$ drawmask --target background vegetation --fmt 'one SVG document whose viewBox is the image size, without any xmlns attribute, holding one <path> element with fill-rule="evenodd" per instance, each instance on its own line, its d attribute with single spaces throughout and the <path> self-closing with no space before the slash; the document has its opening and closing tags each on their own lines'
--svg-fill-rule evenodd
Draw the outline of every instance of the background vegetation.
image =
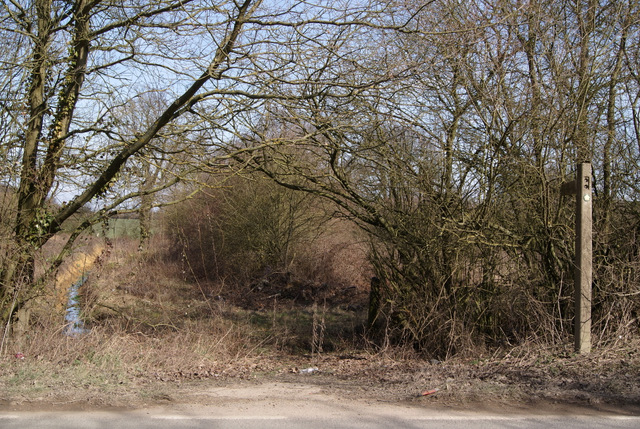
<svg viewBox="0 0 640 429">
<path fill-rule="evenodd" d="M 279 277 L 306 283 L 330 284 L 334 287 L 366 286 L 369 280 L 366 262 L 364 238 L 349 222 L 335 218 L 326 202 L 314 195 L 297 192 L 281 187 L 262 175 L 231 178 L 221 187 L 202 191 L 197 197 L 166 211 L 164 221 L 167 236 L 172 243 L 171 259 L 183 264 L 185 270 L 193 280 L 225 285 L 230 288 L 244 288 L 257 282 Z"/>
</svg>

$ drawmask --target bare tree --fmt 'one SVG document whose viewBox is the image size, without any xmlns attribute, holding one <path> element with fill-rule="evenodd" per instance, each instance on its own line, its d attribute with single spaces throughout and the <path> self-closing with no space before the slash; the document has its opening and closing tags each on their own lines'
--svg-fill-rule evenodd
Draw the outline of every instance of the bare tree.
<svg viewBox="0 0 640 429">
<path fill-rule="evenodd" d="M 597 219 L 615 218 L 623 224 L 629 219 L 614 213 L 627 199 L 637 199 L 637 187 L 621 178 L 637 167 L 637 97 L 637 69 L 630 58 L 638 53 L 638 6 L 632 2 L 609 3 L 540 1 L 516 6 L 494 1 L 460 2 L 441 1 L 424 8 L 414 2 L 388 3 L 395 17 L 412 16 L 411 25 L 400 29 L 382 26 L 367 30 L 367 41 L 354 57 L 332 56 L 328 49 L 318 56 L 332 66 L 321 71 L 340 86 L 354 88 L 355 79 L 380 81 L 375 87 L 341 93 L 332 88 L 270 109 L 262 115 L 271 119 L 270 134 L 259 128 L 243 141 L 248 145 L 273 142 L 247 160 L 284 186 L 321 195 L 334 201 L 373 236 L 372 256 L 388 302 L 393 309 L 393 324 L 402 336 L 440 355 L 455 353 L 470 344 L 510 342 L 533 336 L 555 342 L 570 335 L 573 312 L 570 304 L 573 227 L 571 203 L 560 195 L 560 184 L 572 177 L 576 160 L 593 160 L 597 194 L 608 195 L 597 208 Z M 603 291 L 621 287 L 603 264 L 595 281 L 604 288 L 596 296 L 595 316 L 609 321 L 611 296 Z M 296 157 L 272 143 L 286 140 L 306 155 Z M 308 88 L 283 87 L 286 91 L 313 94 Z M 611 249 L 597 233 L 598 249 Z M 283 127 L 296 137 L 272 134 Z M 355 34 L 348 41 L 357 45 L 364 42 Z M 619 254 L 616 264 L 626 265 Z"/>
<path fill-rule="evenodd" d="M 72 2 L 53 0 L 3 1 L 0 6 L 0 36 L 6 44 L 13 43 L 14 49 L 2 49 L 1 83 L 15 102 L 2 106 L 0 118 L 8 126 L 3 128 L 2 155 L 9 167 L 2 167 L 2 181 L 15 190 L 17 205 L 10 238 L 14 250 L 3 257 L 0 279 L 0 319 L 7 322 L 22 309 L 25 320 L 30 299 L 39 294 L 41 282 L 34 278 L 34 254 L 62 228 L 63 223 L 88 204 L 95 211 L 74 230 L 60 255 L 45 272 L 56 268 L 83 229 L 136 198 L 143 199 L 151 193 L 188 178 L 188 173 L 224 166 L 222 148 L 246 130 L 257 114 L 255 109 L 269 99 L 308 98 L 332 86 L 325 74 L 328 66 L 317 54 L 324 49 L 341 50 L 355 28 L 378 25 L 374 19 L 384 6 L 372 4 L 341 8 L 329 2 L 295 2 L 279 6 L 254 0 L 236 1 L 157 0 L 145 1 L 76 0 Z M 123 108 L 149 92 L 161 92 L 167 103 L 134 134 L 127 134 L 121 126 Z M 149 165 L 156 161 L 154 178 L 131 188 L 124 179 L 136 165 Z M 273 89 L 287 85 L 306 88 L 312 92 L 291 94 Z M 157 139 L 180 135 L 178 146 L 154 145 Z M 351 88 L 339 87 L 339 91 L 356 91 L 359 83 L 350 83 Z M 322 46 L 327 39 L 336 45 Z M 131 162 L 138 156 L 142 160 L 137 164 Z M 376 82 L 359 82 L 370 86 Z"/>
</svg>

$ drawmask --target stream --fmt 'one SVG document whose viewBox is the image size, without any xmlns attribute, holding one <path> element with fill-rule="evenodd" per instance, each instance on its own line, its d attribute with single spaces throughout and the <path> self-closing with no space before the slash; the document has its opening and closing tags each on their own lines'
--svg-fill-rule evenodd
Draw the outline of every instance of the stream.
<svg viewBox="0 0 640 429">
<path fill-rule="evenodd" d="M 88 280 L 88 274 L 83 274 L 80 279 L 73 284 L 69 289 L 68 296 L 69 294 L 65 317 L 66 325 L 64 332 L 66 335 L 74 337 L 82 335 L 90 331 L 84 327 L 84 324 L 80 316 L 80 306 L 79 288 Z"/>
</svg>

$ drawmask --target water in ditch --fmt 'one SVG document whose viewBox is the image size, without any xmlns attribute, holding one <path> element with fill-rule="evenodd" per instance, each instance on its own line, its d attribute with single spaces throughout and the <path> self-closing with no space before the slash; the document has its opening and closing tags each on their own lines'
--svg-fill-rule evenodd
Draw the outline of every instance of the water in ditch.
<svg viewBox="0 0 640 429">
<path fill-rule="evenodd" d="M 64 333 L 69 336 L 78 336 L 88 333 L 89 329 L 84 328 L 84 324 L 81 318 L 81 308 L 79 294 L 80 287 L 88 280 L 88 274 L 83 274 L 82 277 L 69 288 L 68 304 L 67 305 L 65 317 L 66 325 Z"/>
</svg>

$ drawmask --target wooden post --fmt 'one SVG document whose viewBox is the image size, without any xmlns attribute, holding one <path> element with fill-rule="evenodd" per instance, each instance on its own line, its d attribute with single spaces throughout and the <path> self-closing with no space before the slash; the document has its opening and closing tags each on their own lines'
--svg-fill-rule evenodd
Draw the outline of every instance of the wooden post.
<svg viewBox="0 0 640 429">
<path fill-rule="evenodd" d="M 591 163 L 580 163 L 577 167 L 577 172 L 575 185 L 576 197 L 576 229 L 575 260 L 575 329 L 574 333 L 575 351 L 581 354 L 588 354 L 591 350 L 591 310 L 592 288 L 592 190 Z"/>
<path fill-rule="evenodd" d="M 592 285 L 592 192 L 591 163 L 581 163 L 577 165 L 576 180 L 562 184 L 561 189 L 562 195 L 576 195 L 576 229 L 574 281 L 575 287 L 575 327 L 574 332 L 575 352 L 582 354 L 588 354 L 591 350 L 591 307 Z"/>
</svg>

